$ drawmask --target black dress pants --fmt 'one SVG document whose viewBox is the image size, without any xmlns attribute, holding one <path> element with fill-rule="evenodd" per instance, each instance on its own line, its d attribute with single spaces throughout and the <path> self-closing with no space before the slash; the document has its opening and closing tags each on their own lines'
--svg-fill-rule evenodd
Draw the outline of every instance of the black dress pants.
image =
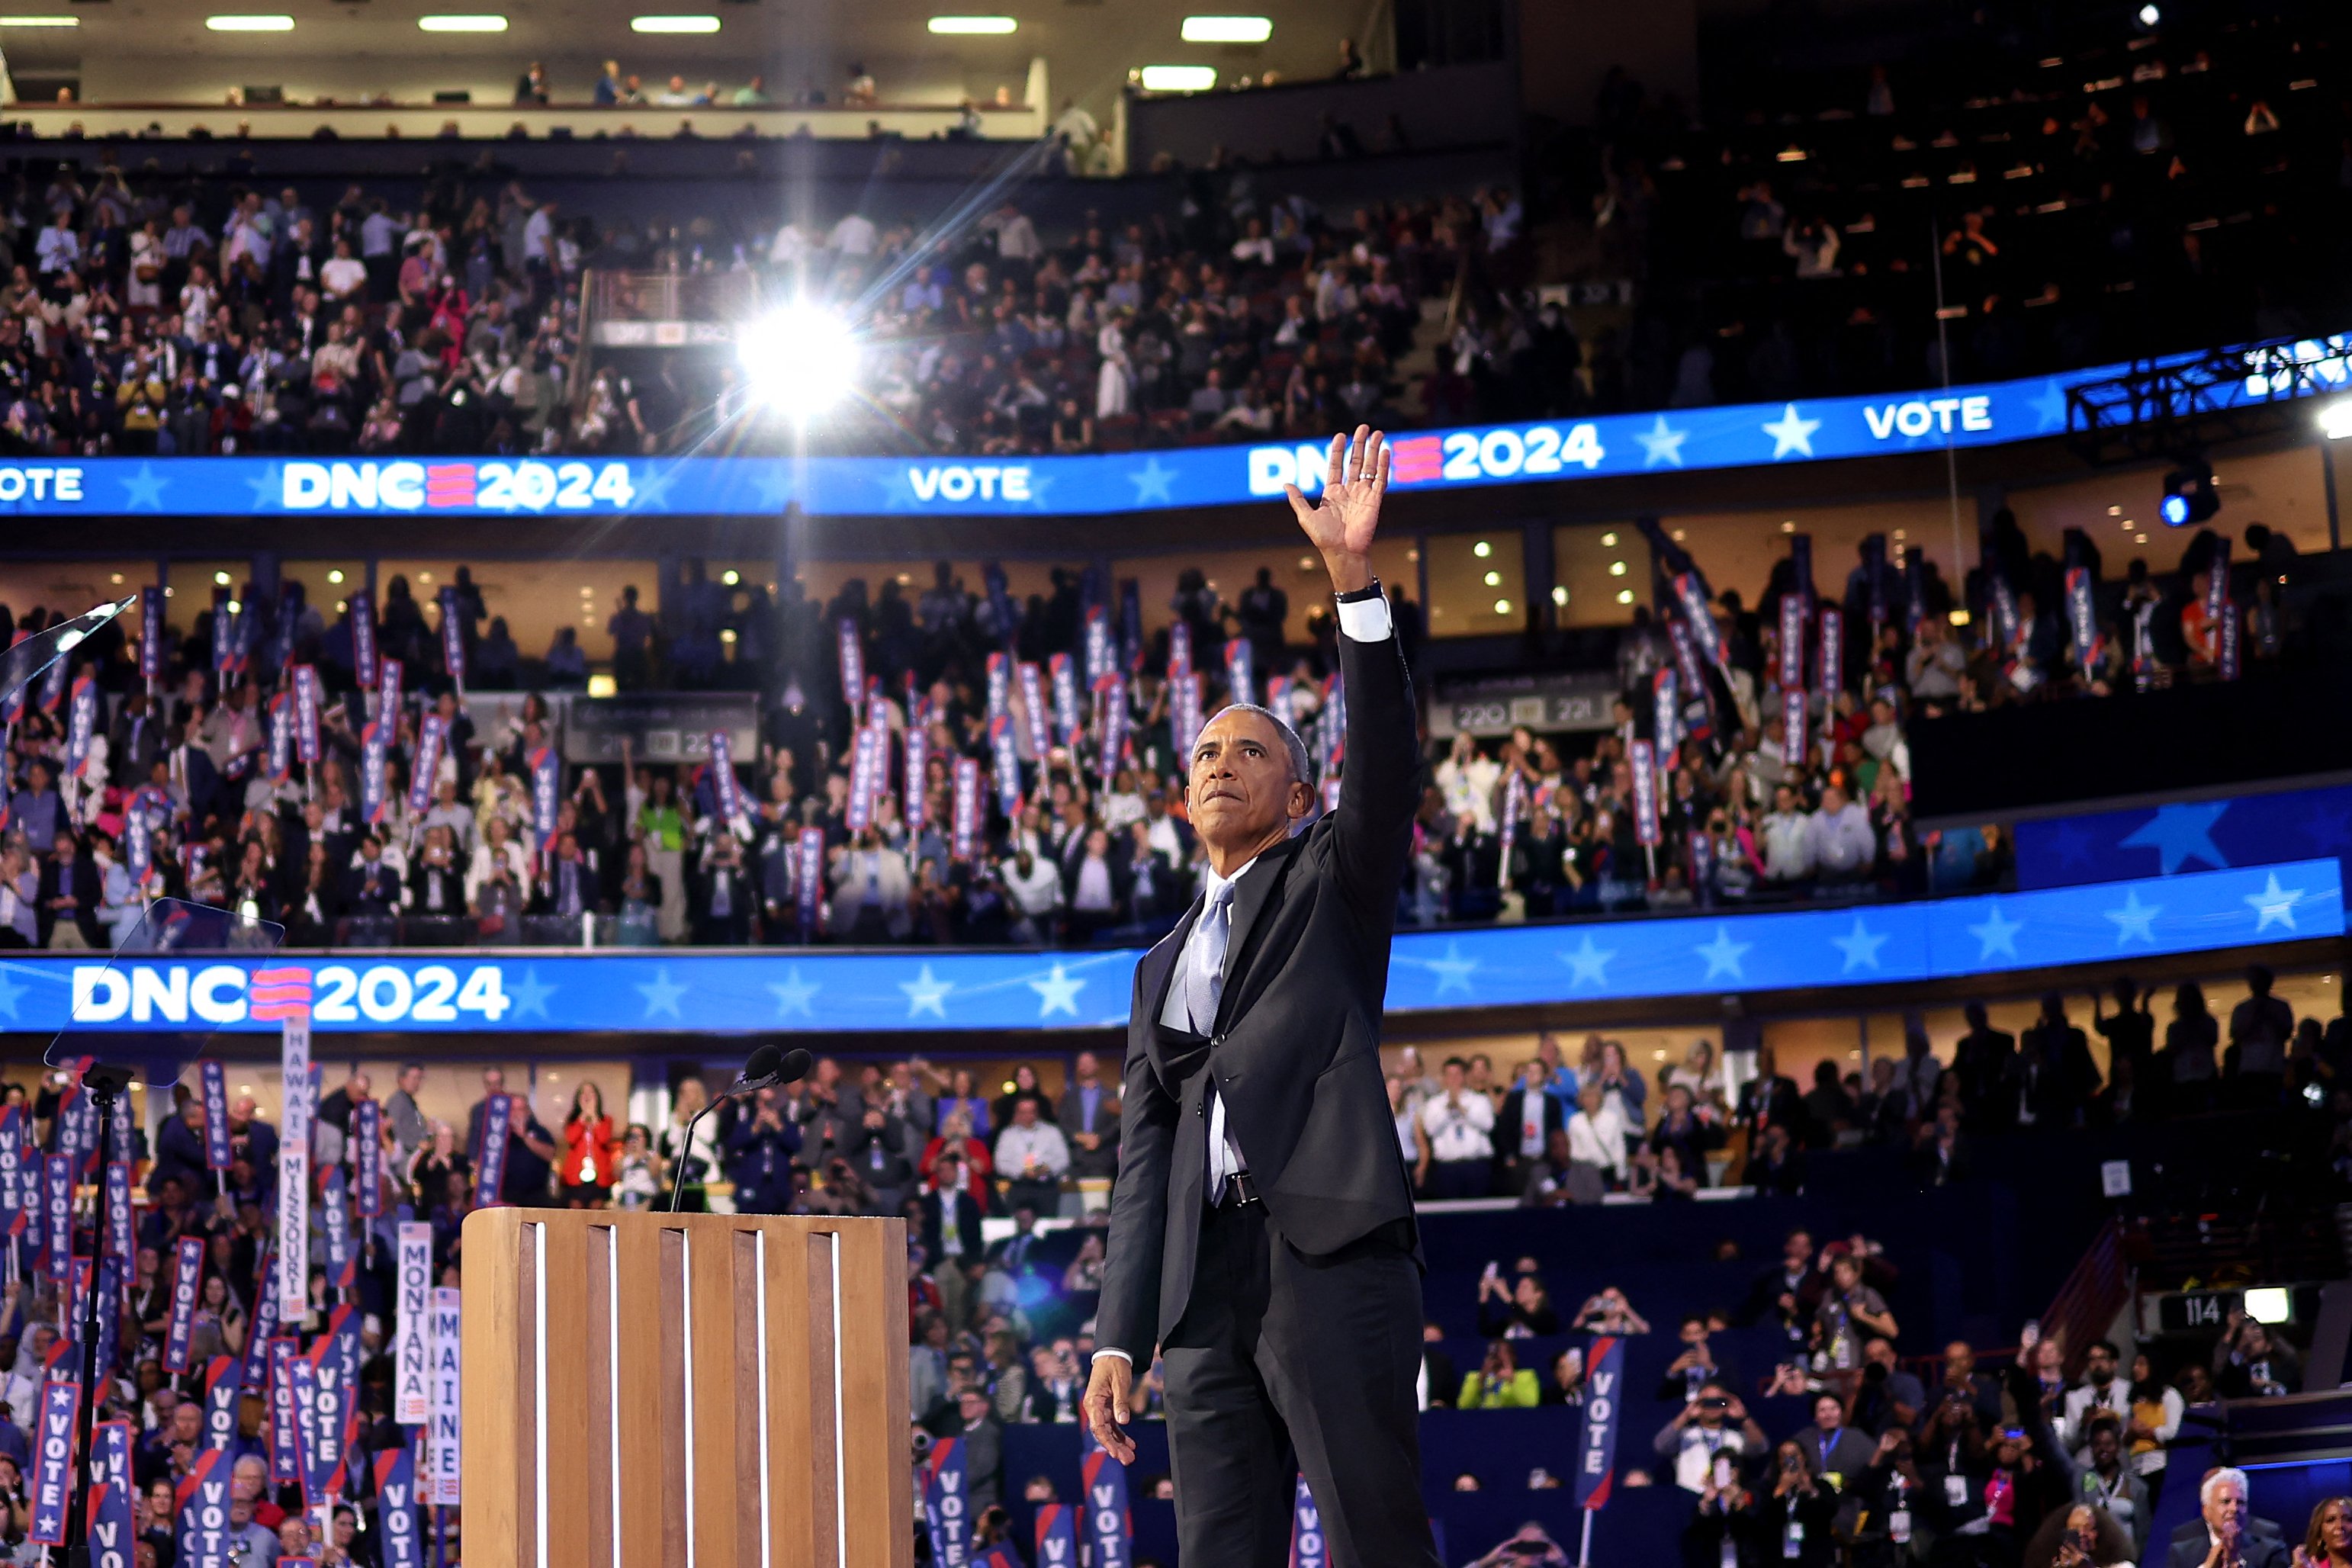
<svg viewBox="0 0 2352 1568">
<path fill-rule="evenodd" d="M 1282 1237 L 1261 1203 L 1213 1207 L 1203 1215 L 1197 1267 L 1187 1310 L 1162 1347 L 1181 1562 L 1225 1568 L 1287 1568 L 1297 1475 L 1306 1477 L 1336 1563 L 1347 1568 L 1440 1568 L 1421 1493 L 1415 1391 L 1422 1347 L 1419 1267 L 1399 1240 L 1381 1233 L 1321 1258 L 1302 1254 Z"/>
</svg>

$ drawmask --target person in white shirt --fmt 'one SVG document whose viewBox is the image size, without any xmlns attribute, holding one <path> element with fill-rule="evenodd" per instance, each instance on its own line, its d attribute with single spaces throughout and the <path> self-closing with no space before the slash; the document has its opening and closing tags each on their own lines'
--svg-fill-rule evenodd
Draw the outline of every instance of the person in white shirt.
<svg viewBox="0 0 2352 1568">
<path fill-rule="evenodd" d="M 2119 1353 L 2113 1342 L 2104 1340 L 2095 1342 L 2086 1352 L 2084 1384 L 2065 1392 L 2057 1436 L 2067 1451 L 2072 1452 L 2087 1442 L 2090 1424 L 2101 1413 L 2110 1414 L 2125 1424 L 2131 1419 L 2129 1385 L 2118 1376 Z"/>
<path fill-rule="evenodd" d="M 1475 1198 L 1486 1196 L 1491 1189 L 1494 1114 L 1492 1100 L 1466 1087 L 1466 1065 L 1461 1058 L 1449 1058 L 1443 1066 L 1441 1091 L 1421 1108 L 1422 1127 L 1429 1143 L 1430 1162 L 1423 1173 L 1424 1191 L 1430 1198 Z"/>
<path fill-rule="evenodd" d="M 982 218 L 979 226 L 994 233 L 999 258 L 1034 263 L 1043 256 L 1043 247 L 1034 223 L 1015 204 L 1008 201 L 995 212 Z"/>
<path fill-rule="evenodd" d="M 1499 763 L 1481 753 L 1474 738 L 1465 731 L 1457 731 L 1450 754 L 1436 771 L 1436 783 L 1444 795 L 1448 816 L 1457 820 L 1465 814 L 1475 817 L 1480 833 L 1494 833 L 1494 792 L 1501 772 Z"/>
<path fill-rule="evenodd" d="M 1007 1180 L 1006 1201 L 1008 1208 L 1027 1207 L 1040 1215 L 1051 1215 L 1059 1210 L 1061 1180 L 1069 1169 L 1070 1158 L 1066 1139 L 1055 1125 L 1040 1120 L 1036 1100 L 1024 1098 L 1015 1102 L 1013 1121 L 999 1135 L 994 1156 L 996 1172 Z"/>
<path fill-rule="evenodd" d="M 1590 1166 L 1621 1187 L 1628 1177 L 1627 1126 L 1618 1101 L 1612 1101 L 1597 1078 L 1584 1084 L 1579 1097 L 1580 1109 L 1567 1120 L 1567 1131 L 1572 1166 Z"/>
<path fill-rule="evenodd" d="M 351 243 L 346 237 L 336 240 L 334 256 L 324 264 L 320 271 L 321 285 L 329 299 L 337 302 L 356 301 L 365 297 L 363 293 L 368 279 L 364 264 L 352 255 Z"/>
<path fill-rule="evenodd" d="M 1058 867 L 1035 856 L 1025 845 L 999 868 L 1013 904 L 1023 918 L 1015 931 L 1015 941 L 1035 941 L 1049 935 L 1053 919 L 1063 904 L 1064 889 Z"/>
<path fill-rule="evenodd" d="M 1774 808 L 1762 818 L 1762 845 L 1768 879 L 1784 883 L 1802 881 L 1811 876 L 1813 868 L 1813 838 L 1807 816 L 1798 807 L 1795 791 L 1783 784 L 1774 790 Z"/>
<path fill-rule="evenodd" d="M 1673 1460 L 1675 1486 L 1694 1493 L 1705 1492 L 1724 1466 L 1735 1476 L 1745 1456 L 1762 1452 L 1769 1447 L 1764 1434 L 1738 1397 L 1720 1382 L 1703 1384 L 1696 1394 L 1656 1434 L 1653 1446 L 1657 1457 Z"/>
<path fill-rule="evenodd" d="M 846 258 L 864 258 L 872 256 L 878 237 L 878 230 L 873 221 L 853 210 L 838 220 L 831 231 L 827 242 L 828 247 Z"/>
</svg>

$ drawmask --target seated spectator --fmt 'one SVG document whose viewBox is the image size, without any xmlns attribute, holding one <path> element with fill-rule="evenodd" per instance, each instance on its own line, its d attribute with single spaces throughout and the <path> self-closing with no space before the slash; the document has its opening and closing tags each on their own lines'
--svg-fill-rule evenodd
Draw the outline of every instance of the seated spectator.
<svg viewBox="0 0 2352 1568">
<path fill-rule="evenodd" d="M 1457 1399 L 1458 1409 L 1535 1408 L 1540 1402 L 1540 1392 L 1534 1371 L 1518 1367 L 1510 1340 L 1497 1337 L 1490 1342 L 1481 1369 L 1465 1377 Z"/>
<path fill-rule="evenodd" d="M 1898 1334 L 1895 1321 L 1877 1291 L 1863 1282 L 1861 1261 L 1847 1252 L 1832 1260 L 1828 1281 L 1814 1313 L 1814 1345 L 1823 1368 L 1849 1371 L 1860 1367 L 1863 1340 L 1867 1334 L 1893 1339 Z"/>
<path fill-rule="evenodd" d="M 2251 1516 L 2245 1471 L 2224 1466 L 2207 1472 L 2199 1489 L 2200 1516 L 2176 1529 L 2168 1546 L 2167 1568 L 2208 1568 L 2213 1564 L 2243 1564 L 2243 1568 L 2289 1568 L 2292 1554 L 2275 1522 Z"/>
<path fill-rule="evenodd" d="M 2130 1568 L 2139 1554 L 2127 1528 L 2116 1516 L 2085 1501 L 2052 1511 L 2025 1545 L 2021 1563 L 2030 1568 L 2065 1564 L 2072 1568 Z"/>
<path fill-rule="evenodd" d="M 2131 1560 L 2137 1562 L 2145 1557 L 2152 1521 L 2153 1501 L 2147 1484 L 2125 1463 L 2121 1422 L 2103 1413 L 2089 1423 L 2084 1458 L 2079 1476 L 2080 1501 L 2106 1514 L 2127 1533 Z"/>
<path fill-rule="evenodd" d="M 1730 1473 L 1737 1473 L 1744 1458 L 1764 1453 L 1769 1446 L 1766 1436 L 1736 1394 L 1721 1383 L 1709 1383 L 1658 1431 L 1653 1442 L 1654 1452 L 1673 1463 L 1676 1486 L 1696 1494 L 1727 1482 L 1719 1478 L 1717 1457 L 1728 1458 Z"/>
<path fill-rule="evenodd" d="M 1806 1469 L 1815 1478 L 1832 1478 L 1832 1485 L 1843 1485 L 1859 1478 L 1876 1458 L 1873 1442 L 1860 1431 L 1846 1426 L 1843 1400 L 1832 1393 L 1823 1392 L 1815 1395 L 1811 1405 L 1812 1424 L 1794 1438 Z"/>
<path fill-rule="evenodd" d="M 1779 1560 L 1809 1566 L 1831 1564 L 1837 1557 L 1832 1526 L 1840 1507 L 1837 1491 L 1811 1465 L 1801 1440 L 1790 1440 L 1774 1449 L 1769 1488 L 1758 1500 L 1759 1532 L 1766 1542 L 1780 1543 Z M 1834 1404 L 1834 1399 L 1825 1395 L 1819 1403 Z M 1869 1445 L 1853 1438 L 1867 1454 Z"/>
<path fill-rule="evenodd" d="M 1650 1331 L 1650 1325 L 1633 1309 L 1622 1290 L 1612 1284 L 1588 1298 L 1571 1322 L 1570 1327 L 1580 1331 L 1615 1335 L 1643 1334 Z"/>
<path fill-rule="evenodd" d="M 2313 1510 L 2301 1558 L 2309 1568 L 2352 1568 L 2352 1499 L 2337 1497 L 2326 1500 Z"/>
<path fill-rule="evenodd" d="M 1738 1381 L 1736 1373 L 1723 1365 L 1710 1344 L 1708 1321 L 1704 1315 L 1694 1313 L 1684 1317 L 1677 1332 L 1683 1348 L 1663 1374 L 1656 1397 L 1664 1401 L 1695 1399 L 1707 1383 L 1737 1387 Z"/>
<path fill-rule="evenodd" d="M 1586 1393 L 1583 1353 L 1578 1347 L 1568 1347 L 1553 1357 L 1549 1374 L 1542 1384 L 1541 1402 L 1544 1405 L 1580 1406 L 1584 1403 Z"/>
<path fill-rule="evenodd" d="M 2211 1371 L 2217 1391 L 2221 1398 L 2273 1397 L 2301 1391 L 2302 1363 L 2294 1347 L 2238 1310 L 2233 1310 L 2211 1355 Z"/>
<path fill-rule="evenodd" d="M 1478 1307 L 1479 1333 L 1486 1338 L 1546 1337 L 1560 1332 L 1559 1319 L 1541 1278 L 1532 1271 L 1519 1272 L 1508 1287 L 1505 1286 L 1496 1269 L 1491 1265 L 1481 1279 Z"/>
<path fill-rule="evenodd" d="M 1914 1426 L 1927 1407 L 1927 1396 L 1918 1378 L 1901 1368 L 1892 1342 L 1883 1336 L 1873 1336 L 1864 1345 L 1863 1375 L 1849 1415 L 1852 1425 L 1873 1436 Z"/>
</svg>

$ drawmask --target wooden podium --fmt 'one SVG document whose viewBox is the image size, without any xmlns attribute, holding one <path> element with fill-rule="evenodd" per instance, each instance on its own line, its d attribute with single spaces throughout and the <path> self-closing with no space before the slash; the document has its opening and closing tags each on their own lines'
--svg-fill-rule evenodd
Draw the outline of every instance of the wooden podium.
<svg viewBox="0 0 2352 1568">
<path fill-rule="evenodd" d="M 463 1542 L 471 1568 L 911 1568 L 913 1513 L 908 1405 L 905 1221 L 898 1219 L 682 1215 L 497 1207 L 470 1214 L 463 1223 Z"/>
</svg>

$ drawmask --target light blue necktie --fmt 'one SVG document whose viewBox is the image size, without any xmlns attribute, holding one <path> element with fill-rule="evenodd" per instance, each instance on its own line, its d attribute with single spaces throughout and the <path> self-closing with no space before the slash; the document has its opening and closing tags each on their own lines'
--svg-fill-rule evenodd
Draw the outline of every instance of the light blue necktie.
<svg viewBox="0 0 2352 1568">
<path fill-rule="evenodd" d="M 1210 895 L 1198 920 L 1185 984 L 1186 1005 L 1192 1031 L 1207 1036 L 1213 1028 L 1223 985 L 1222 973 L 1230 935 L 1230 910 L 1235 883 L 1228 881 Z"/>
</svg>

